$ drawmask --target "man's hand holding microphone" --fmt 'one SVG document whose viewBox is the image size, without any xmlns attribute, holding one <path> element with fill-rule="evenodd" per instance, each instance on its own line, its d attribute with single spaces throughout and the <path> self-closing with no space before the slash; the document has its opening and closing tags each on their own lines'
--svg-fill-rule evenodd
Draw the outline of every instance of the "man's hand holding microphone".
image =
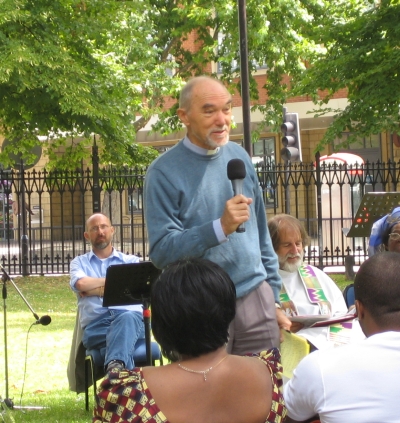
<svg viewBox="0 0 400 423">
<path fill-rule="evenodd" d="M 246 176 L 246 171 L 244 162 L 240 159 L 233 159 L 228 162 L 227 169 L 227 173 L 228 177 L 231 181 L 234 194 L 234 197 L 227 201 L 221 220 L 221 226 L 226 236 L 236 231 L 240 233 L 245 231 L 244 222 L 249 221 L 250 213 L 249 205 L 253 202 L 252 198 L 248 198 L 243 195 L 243 181 Z"/>
</svg>

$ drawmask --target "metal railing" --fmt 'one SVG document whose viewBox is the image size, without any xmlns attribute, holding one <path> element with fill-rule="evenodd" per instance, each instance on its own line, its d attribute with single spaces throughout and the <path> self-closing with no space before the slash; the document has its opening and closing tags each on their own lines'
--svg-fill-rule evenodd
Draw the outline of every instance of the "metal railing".
<svg viewBox="0 0 400 423">
<path fill-rule="evenodd" d="M 95 180 L 91 170 L 40 172 L 34 170 L 22 172 L 0 172 L 0 262 L 11 275 L 44 274 L 68 274 L 71 260 L 77 255 L 87 252 L 90 248 L 83 236 L 86 218 L 95 210 L 94 199 L 101 201 L 101 210 L 109 216 L 116 230 L 113 243 L 116 249 L 148 259 L 147 231 L 144 222 L 142 195 L 145 169 L 120 169 L 109 168 L 101 170 Z M 397 190 L 400 179 L 400 162 L 376 163 L 367 163 L 360 166 L 336 165 L 324 165 L 317 169 L 316 164 L 278 165 L 260 166 L 256 168 L 264 198 L 267 215 L 271 216 L 280 213 L 289 213 L 303 221 L 311 239 L 311 243 L 306 252 L 306 261 L 320 267 L 343 266 L 347 255 L 355 256 L 355 263 L 360 264 L 366 257 L 369 237 L 347 238 L 345 233 L 351 226 L 363 195 L 369 192 L 392 192 Z M 27 216 L 25 228 L 22 224 L 24 212 Z"/>
</svg>

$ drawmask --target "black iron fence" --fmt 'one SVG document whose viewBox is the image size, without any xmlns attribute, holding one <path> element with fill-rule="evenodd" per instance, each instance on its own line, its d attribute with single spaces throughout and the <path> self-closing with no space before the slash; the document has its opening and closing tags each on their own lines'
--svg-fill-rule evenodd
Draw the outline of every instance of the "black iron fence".
<svg viewBox="0 0 400 423">
<path fill-rule="evenodd" d="M 93 174 L 90 169 L 73 171 L 24 171 L 0 172 L 0 263 L 11 275 L 46 274 L 64 274 L 69 272 L 70 261 L 77 255 L 87 252 L 90 248 L 83 236 L 86 218 L 93 212 L 100 209 L 110 217 L 115 229 L 114 245 L 117 249 L 148 259 L 148 248 L 146 228 L 144 223 L 142 195 L 145 169 L 119 169 L 107 168 Z M 359 264 L 366 258 L 368 243 L 368 234 L 350 238 L 345 235 L 354 222 L 354 218 L 365 194 L 371 192 L 396 192 L 400 179 L 400 162 L 368 163 L 363 165 L 329 164 L 320 165 L 316 163 L 307 164 L 256 166 L 268 216 L 286 212 L 302 220 L 311 238 L 311 243 L 306 252 L 306 261 L 320 267 L 343 266 L 347 256 L 355 256 L 355 264 Z"/>
</svg>

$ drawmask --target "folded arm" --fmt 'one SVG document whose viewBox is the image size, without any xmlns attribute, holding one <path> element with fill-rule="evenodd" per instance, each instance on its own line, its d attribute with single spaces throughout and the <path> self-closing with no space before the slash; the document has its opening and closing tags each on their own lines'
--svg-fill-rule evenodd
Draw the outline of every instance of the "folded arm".
<svg viewBox="0 0 400 423">
<path fill-rule="evenodd" d="M 102 296 L 102 293 L 104 293 L 105 277 L 95 277 L 87 275 L 88 271 L 84 267 L 81 262 L 81 259 L 78 257 L 71 262 L 70 273 L 71 278 L 70 283 L 71 288 L 76 292 L 78 292 L 81 297 L 88 296 Z"/>
</svg>

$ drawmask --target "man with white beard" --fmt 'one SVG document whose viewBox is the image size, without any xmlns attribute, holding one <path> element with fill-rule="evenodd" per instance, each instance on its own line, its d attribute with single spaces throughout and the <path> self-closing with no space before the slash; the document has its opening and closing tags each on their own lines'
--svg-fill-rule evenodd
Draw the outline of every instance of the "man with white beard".
<svg viewBox="0 0 400 423">
<path fill-rule="evenodd" d="M 304 264 L 303 260 L 304 254 L 304 248 L 308 245 L 309 237 L 300 221 L 292 216 L 285 214 L 280 214 L 268 219 L 268 225 L 274 249 L 278 256 L 282 286 L 280 294 L 281 312 L 289 316 L 320 315 L 327 314 L 331 316 L 346 314 L 347 310 L 343 295 L 333 280 L 322 271 L 314 266 Z M 292 322 L 290 327 L 284 328 L 307 339 L 311 346 L 311 350 L 331 347 L 348 342 L 354 338 L 363 337 L 358 322 L 338 323 L 327 327 L 307 328 L 298 322 Z"/>
</svg>

